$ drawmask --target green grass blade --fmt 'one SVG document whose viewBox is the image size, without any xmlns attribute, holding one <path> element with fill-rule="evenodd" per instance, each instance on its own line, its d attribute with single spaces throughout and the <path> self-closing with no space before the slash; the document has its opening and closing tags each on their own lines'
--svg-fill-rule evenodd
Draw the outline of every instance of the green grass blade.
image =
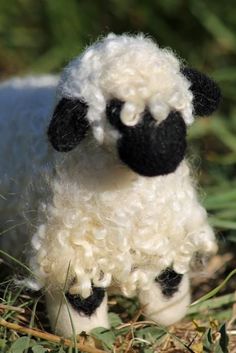
<svg viewBox="0 0 236 353">
<path fill-rule="evenodd" d="M 201 297 L 201 298 L 196 301 L 192 303 L 190 307 L 192 307 L 201 303 L 211 298 L 217 294 L 227 283 L 231 278 L 232 277 L 236 274 L 236 269 L 233 269 L 220 285 L 215 288 L 206 294 Z"/>
</svg>

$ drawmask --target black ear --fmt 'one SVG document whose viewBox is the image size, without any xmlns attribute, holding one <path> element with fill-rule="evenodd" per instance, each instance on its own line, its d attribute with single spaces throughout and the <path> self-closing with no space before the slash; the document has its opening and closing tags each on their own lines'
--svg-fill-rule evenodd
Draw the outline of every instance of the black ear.
<svg viewBox="0 0 236 353">
<path fill-rule="evenodd" d="M 221 93 L 219 88 L 215 82 L 208 77 L 202 73 L 194 69 L 185 67 L 180 70 L 184 75 L 191 83 L 190 88 L 194 96 L 193 100 L 194 114 L 200 116 L 209 115 L 213 113 L 217 108 L 220 102 L 221 97 Z"/>
<path fill-rule="evenodd" d="M 74 99 L 62 98 L 57 105 L 54 111 L 53 116 L 48 129 L 48 136 L 49 140 L 54 148 L 58 151 L 63 152 L 67 152 L 71 150 L 77 146 L 85 136 L 89 128 L 89 123 L 86 117 L 88 107 L 86 103 L 79 99 Z"/>
</svg>

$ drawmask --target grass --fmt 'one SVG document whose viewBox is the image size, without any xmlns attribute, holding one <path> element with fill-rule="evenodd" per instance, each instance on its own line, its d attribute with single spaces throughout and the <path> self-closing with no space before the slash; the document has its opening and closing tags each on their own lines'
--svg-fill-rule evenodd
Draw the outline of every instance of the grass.
<svg viewBox="0 0 236 353">
<path fill-rule="evenodd" d="M 110 311 L 109 316 L 111 329 L 98 328 L 93 330 L 89 336 L 84 333 L 78 335 L 76 341 L 63 338 L 50 333 L 47 319 L 44 315 L 45 305 L 43 295 L 38 293 L 34 294 L 28 292 L 23 288 L 16 288 L 11 279 L 1 284 L 0 291 L 1 295 L 0 312 L 0 346 L 1 352 L 23 353 L 27 351 L 35 353 L 52 352 L 82 352 L 95 353 L 110 352 L 131 353 L 142 352 L 146 353 L 153 352 L 211 352 L 234 353 L 236 345 L 236 331 L 234 327 L 234 321 L 236 313 L 235 307 L 236 297 L 234 292 L 227 294 L 221 294 L 220 290 L 225 289 L 227 283 L 236 272 L 234 269 L 228 276 L 224 282 L 216 288 L 196 301 L 190 306 L 187 317 L 180 323 L 167 328 L 162 327 L 151 321 L 146 321 L 142 316 L 142 311 L 136 299 L 126 299 L 120 296 L 112 296 L 109 300 Z M 208 268 L 208 272 L 204 272 L 204 278 L 198 277 L 195 284 L 197 288 L 212 276 L 212 270 L 217 281 L 217 268 L 225 267 L 225 256 L 218 255 L 218 261 L 211 261 Z"/>
<path fill-rule="evenodd" d="M 190 307 L 187 317 L 178 324 L 166 329 L 144 320 L 141 309 L 136 299 L 126 299 L 118 296 L 109 298 L 111 330 L 97 329 L 89 336 L 82 334 L 77 338 L 77 349 L 73 339 L 69 341 L 51 334 L 45 311 L 45 305 L 42 293 L 32 293 L 23 288 L 17 287 L 12 280 L 12 274 L 21 264 L 10 265 L 10 257 L 0 253 L 0 352 L 22 353 L 27 351 L 35 353 L 52 352 L 88 352 L 105 351 L 117 353 L 155 352 L 236 353 L 236 314 L 235 275 L 236 261 L 234 256 L 236 239 L 236 88 L 236 10 L 234 0 L 223 1 L 189 0 L 151 0 L 147 1 L 123 0 L 100 0 L 94 1 L 64 0 L 56 1 L 12 0 L 12 2 L 0 1 L 0 75 L 2 79 L 13 75 L 33 73 L 58 72 L 68 60 L 79 53 L 83 47 L 95 39 L 98 35 L 112 31 L 119 33 L 126 31 L 141 31 L 151 34 L 161 46 L 170 46 L 191 65 L 211 75 L 220 85 L 223 98 L 219 111 L 210 119 L 199 119 L 189 131 L 189 158 L 199 183 L 199 194 L 202 202 L 208 211 L 211 224 L 215 227 L 219 243 L 220 253 L 209 262 L 208 268 L 192 277 L 193 301 L 203 298 Z M 2 229 L 0 235 L 5 235 L 12 229 Z"/>
</svg>

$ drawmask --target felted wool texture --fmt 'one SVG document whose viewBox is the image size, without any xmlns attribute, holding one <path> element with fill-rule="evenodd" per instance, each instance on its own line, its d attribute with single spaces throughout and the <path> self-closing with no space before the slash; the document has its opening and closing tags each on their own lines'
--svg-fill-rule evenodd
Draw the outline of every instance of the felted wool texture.
<svg viewBox="0 0 236 353">
<path fill-rule="evenodd" d="M 16 181 L 13 195 L 22 195 L 21 201 L 28 207 L 27 222 L 33 212 L 37 219 L 32 222 L 32 234 L 22 227 L 20 241 L 18 230 L 7 233 L 7 237 L 0 237 L 1 246 L 14 250 L 22 248 L 23 240 L 32 235 L 32 246 L 27 248 L 31 267 L 36 279 L 27 281 L 34 288 L 63 288 L 68 273 L 68 287 L 70 293 L 88 297 L 91 293 L 92 285 L 105 288 L 112 284 L 120 286 L 123 293 L 129 296 L 142 289 L 148 290 L 158 274 L 167 267 L 173 267 L 176 272 L 183 273 L 188 271 L 191 260 L 196 252 L 210 254 L 216 250 L 214 235 L 208 223 L 206 212 L 199 203 L 186 161 L 182 162 L 174 173 L 156 178 L 146 178 L 134 173 L 121 163 L 115 152 L 115 144 L 118 134 L 105 119 L 105 107 L 108 100 L 115 97 L 128 103 L 121 117 L 124 123 L 131 125 L 138 121 L 141 108 L 146 104 L 156 119 L 164 120 L 174 108 L 180 111 L 186 123 L 192 123 L 192 95 L 189 89 L 190 83 L 180 72 L 180 63 L 173 53 L 159 48 L 149 38 L 111 35 L 92 46 L 79 58 L 74 60 L 64 71 L 56 94 L 57 78 L 52 76 L 37 78 L 17 79 L 1 85 L 2 104 L 0 148 L 1 178 L 1 193 L 12 192 L 12 180 Z M 53 152 L 46 143 L 46 132 L 54 105 L 63 97 L 83 99 L 89 106 L 88 117 L 93 130 L 76 149 L 62 156 Z M 17 218 L 18 204 L 14 196 L 10 203 L 9 194 L 1 206 L 1 219 L 8 222 Z M 31 181 L 32 185 L 28 198 L 23 195 Z M 14 238 L 16 246 L 12 246 Z M 12 156 L 10 163 L 8 155 Z"/>
<path fill-rule="evenodd" d="M 4 232 L 0 237 L 0 248 L 15 256 L 21 255 L 24 250 L 29 256 L 30 244 L 26 247 L 25 245 L 32 235 L 28 229 L 28 227 L 32 222 L 31 218 L 36 218 L 38 205 L 40 198 L 45 200 L 47 192 L 45 189 L 45 173 L 48 169 L 52 170 L 54 151 L 48 146 L 46 132 L 55 102 L 56 88 L 58 81 L 58 77 L 49 75 L 35 77 L 13 78 L 0 84 L 0 232 Z M 40 179 L 43 179 L 43 188 L 40 187 Z"/>
<path fill-rule="evenodd" d="M 161 288 L 162 293 L 166 298 L 170 298 L 177 292 L 179 288 L 179 284 L 181 283 L 183 276 L 184 275 L 176 273 L 173 269 L 169 268 L 167 268 L 159 274 L 159 276 L 155 278 L 155 282 L 159 284 Z"/>
<path fill-rule="evenodd" d="M 104 298 L 100 305 L 94 314 L 90 316 L 85 315 L 80 313 L 71 306 L 70 305 L 68 311 L 68 303 L 65 301 L 64 296 L 62 291 L 57 292 L 53 293 L 49 292 L 46 296 L 46 305 L 49 318 L 53 331 L 57 334 L 61 336 L 71 338 L 76 331 L 76 334 L 83 332 L 89 332 L 93 329 L 98 327 L 109 328 L 110 326 L 108 318 L 107 293 Z"/>
<path fill-rule="evenodd" d="M 135 36 L 111 34 L 88 47 L 84 53 L 74 60 L 65 68 L 60 81 L 58 92 L 58 99 L 63 97 L 84 99 L 89 107 L 87 117 L 92 127 L 95 138 L 101 143 L 110 132 L 109 126 L 105 122 L 105 115 L 106 105 L 109 100 L 115 98 L 125 102 L 121 115 L 121 119 L 125 125 L 135 125 L 139 120 L 144 109 L 148 107 L 154 118 L 159 122 L 167 117 L 170 110 L 178 110 L 187 124 L 191 124 L 193 120 L 192 109 L 192 94 L 189 89 L 190 83 L 180 71 L 181 63 L 171 50 L 161 49 L 149 38 L 141 34 Z"/>
<path fill-rule="evenodd" d="M 124 166 L 110 153 L 102 147 L 95 144 L 93 138 L 88 138 L 57 166 L 56 175 L 51 186 L 53 195 L 52 203 L 45 206 L 46 222 L 40 225 L 32 240 L 32 245 L 35 250 L 35 254 L 31 259 L 31 266 L 37 277 L 41 286 L 54 286 L 63 287 L 67 276 L 69 282 L 74 284 L 68 289 L 73 294 L 79 294 L 87 298 L 91 293 L 92 285 L 100 287 L 107 287 L 112 284 L 120 286 L 124 295 L 131 296 L 141 288 L 147 290 L 158 274 L 164 269 L 173 265 L 174 270 L 179 273 L 184 273 L 188 271 L 190 262 L 196 252 L 209 255 L 216 250 L 214 234 L 211 228 L 208 224 L 206 211 L 198 202 L 195 190 L 190 177 L 188 164 L 184 160 L 174 173 L 156 178 L 145 178 L 134 173 Z"/>
<path fill-rule="evenodd" d="M 185 67 L 181 70 L 187 79 L 192 83 L 190 88 L 194 95 L 193 102 L 194 114 L 201 116 L 208 115 L 212 114 L 218 107 L 221 100 L 221 93 L 219 87 L 215 83 L 215 82 L 210 79 L 203 74 L 194 69 Z"/>
<path fill-rule="evenodd" d="M 92 289 L 92 293 L 89 297 L 85 298 L 85 299 L 78 295 L 71 294 L 67 292 L 66 297 L 68 301 L 71 305 L 79 314 L 89 316 L 91 317 L 96 311 L 97 309 L 101 304 L 104 299 L 105 293 L 105 292 L 104 288 L 94 287 Z"/>
<path fill-rule="evenodd" d="M 57 105 L 54 111 L 47 133 L 49 140 L 54 148 L 58 151 L 63 152 L 68 152 L 78 145 L 83 139 L 86 135 L 89 129 L 89 123 L 86 117 L 87 113 L 87 107 L 86 103 L 78 99 L 73 99 L 63 98 Z"/>
<path fill-rule="evenodd" d="M 143 307 L 145 317 L 156 322 L 161 325 L 168 326 L 174 324 L 185 316 L 189 307 L 190 303 L 190 298 L 189 281 L 188 276 L 189 275 L 185 274 L 182 279 L 175 295 L 170 298 L 163 297 L 161 292 L 161 288 L 155 282 L 151 282 L 149 290 L 141 290 L 139 294 L 139 298 L 140 302 Z"/>
</svg>

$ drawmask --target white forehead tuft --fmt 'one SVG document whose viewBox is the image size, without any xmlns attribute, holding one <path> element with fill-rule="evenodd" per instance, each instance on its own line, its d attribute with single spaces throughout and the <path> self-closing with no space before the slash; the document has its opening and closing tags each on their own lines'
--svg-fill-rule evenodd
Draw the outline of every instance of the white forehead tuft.
<svg viewBox="0 0 236 353">
<path fill-rule="evenodd" d="M 125 124 L 130 125 L 135 124 L 138 120 L 144 107 L 148 107 L 156 120 L 160 121 L 166 118 L 170 110 L 176 110 L 180 111 L 186 124 L 191 124 L 193 120 L 192 109 L 193 111 L 192 102 L 193 97 L 189 88 L 191 83 L 180 73 L 180 63 L 178 59 L 170 49 L 161 49 L 150 39 L 141 34 L 134 36 L 109 34 L 108 36 L 88 47 L 82 55 L 72 61 L 65 69 L 62 74 L 58 90 L 58 98 L 64 97 L 79 98 L 85 100 L 89 107 L 88 112 L 88 117 L 94 132 L 96 139 L 102 142 L 104 133 L 105 114 L 106 104 L 109 99 L 116 98 L 121 100 L 126 103 L 123 109 L 122 120 Z"/>
</svg>

